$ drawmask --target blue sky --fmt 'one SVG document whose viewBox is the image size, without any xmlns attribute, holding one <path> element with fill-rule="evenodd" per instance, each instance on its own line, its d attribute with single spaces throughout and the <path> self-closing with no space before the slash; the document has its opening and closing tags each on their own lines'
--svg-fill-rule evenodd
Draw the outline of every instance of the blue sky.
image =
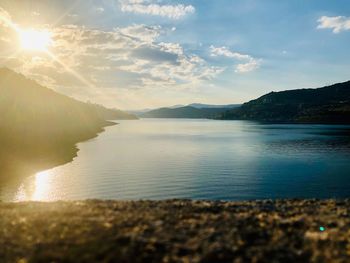
<svg viewBox="0 0 350 263">
<path fill-rule="evenodd" d="M 24 51 L 9 44 L 9 36 L 13 35 L 5 24 L 0 22 L 0 45 L 3 51 L 0 55 L 0 65 L 10 67 L 31 77 L 43 84 L 66 94 L 84 100 L 95 101 L 109 106 L 130 109 L 148 108 L 196 102 L 220 104 L 245 102 L 271 91 L 300 88 L 317 87 L 350 79 L 350 5 L 348 0 L 295 0 L 291 1 L 265 0 L 219 0 L 215 1 L 203 0 L 192 1 L 176 0 L 172 1 L 160 0 L 92 0 L 76 1 L 56 0 L 20 1 L 0 0 L 0 13 L 21 28 L 32 28 L 36 30 L 47 30 L 52 33 L 52 43 L 48 49 L 60 62 L 54 61 L 46 53 Z"/>
</svg>

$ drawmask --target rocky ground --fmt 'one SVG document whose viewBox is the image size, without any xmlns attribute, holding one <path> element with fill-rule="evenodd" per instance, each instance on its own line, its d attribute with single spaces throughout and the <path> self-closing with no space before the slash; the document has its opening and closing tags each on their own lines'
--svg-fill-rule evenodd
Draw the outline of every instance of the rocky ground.
<svg viewBox="0 0 350 263">
<path fill-rule="evenodd" d="M 59 202 L 51 203 L 0 203 L 0 262 L 173 262 L 325 262 L 350 262 L 350 200 L 291 200 L 235 202 L 215 202 L 180 200 L 171 200 L 167 201 L 139 201 L 135 202 L 107 201 Z"/>
</svg>

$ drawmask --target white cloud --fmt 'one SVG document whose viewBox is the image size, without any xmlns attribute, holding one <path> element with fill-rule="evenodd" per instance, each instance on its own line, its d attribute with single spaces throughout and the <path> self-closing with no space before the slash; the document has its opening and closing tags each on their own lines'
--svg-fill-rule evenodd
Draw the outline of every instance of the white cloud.
<svg viewBox="0 0 350 263">
<path fill-rule="evenodd" d="M 174 94 L 192 92 L 196 92 L 204 86 L 208 86 L 208 82 L 222 72 L 225 68 L 213 66 L 199 56 L 188 51 L 180 43 L 163 41 L 158 41 L 162 35 L 168 35 L 172 28 L 163 28 L 159 26 L 150 26 L 139 24 L 107 30 L 94 29 L 79 25 L 43 26 L 42 30 L 49 30 L 52 34 L 53 41 L 48 50 L 61 62 L 59 63 L 44 53 L 33 54 L 29 52 L 23 52 L 20 47 L 17 34 L 13 28 L 1 26 L 0 19 L 0 67 L 5 66 L 20 72 L 44 85 L 57 91 L 82 100 L 89 100 L 113 107 L 136 107 L 132 103 L 142 105 L 150 102 L 158 96 L 162 98 L 167 96 L 162 94 Z M 11 23 L 16 24 L 7 12 L 0 9 L 0 13 Z"/>
<path fill-rule="evenodd" d="M 222 46 L 224 47 L 216 47 L 212 46 L 210 47 L 211 51 L 211 56 L 223 56 L 231 58 L 239 59 L 240 60 L 244 59 L 248 59 L 252 58 L 248 55 L 245 55 L 237 52 L 233 52 L 228 49 L 229 48 Z"/>
<path fill-rule="evenodd" d="M 104 13 L 105 9 L 102 7 L 97 7 L 96 6 L 95 11 L 97 14 L 101 14 Z"/>
<path fill-rule="evenodd" d="M 82 100 L 90 100 L 112 106 L 117 105 L 125 105 L 121 98 L 131 93 L 136 95 L 147 91 L 161 94 L 167 91 L 183 90 L 194 90 L 202 86 L 204 82 L 213 78 L 223 70 L 223 68 L 211 66 L 202 58 L 185 50 L 180 43 L 158 42 L 159 35 L 168 33 L 171 28 L 165 29 L 159 26 L 148 26 L 139 24 L 128 26 L 106 31 L 88 28 L 76 25 L 69 25 L 47 28 L 52 33 L 53 43 L 49 50 L 60 62 L 60 64 L 45 54 L 37 54 L 35 58 L 31 53 L 17 52 L 13 49 L 17 40 L 15 35 L 8 34 L 11 28 L 4 28 L 8 31 L 0 30 L 0 65 L 7 66 L 21 72 L 45 85 L 58 91 Z M 7 54 L 13 54 L 10 60 Z M 138 99 L 142 101 L 143 95 Z M 5 36 L 7 41 L 2 40 Z"/>
<path fill-rule="evenodd" d="M 159 47 L 160 47 L 162 51 L 164 51 L 175 54 L 182 55 L 184 54 L 184 51 L 182 47 L 179 43 L 167 43 L 161 42 L 160 44 L 159 42 Z"/>
<path fill-rule="evenodd" d="M 212 57 L 223 56 L 229 58 L 231 58 L 240 62 L 240 63 L 236 65 L 235 70 L 235 72 L 240 73 L 245 73 L 253 71 L 259 68 L 261 63 L 261 59 L 256 59 L 251 56 L 246 54 L 242 54 L 237 52 L 233 52 L 226 47 L 225 46 L 221 47 L 216 47 L 212 46 L 210 46 L 210 52 Z"/>
<path fill-rule="evenodd" d="M 113 31 L 106 31 L 94 30 L 76 26 L 68 26 L 57 29 L 54 32 L 56 47 L 55 53 L 61 54 L 61 59 L 67 61 L 73 67 L 85 67 L 89 64 L 91 69 L 105 69 L 105 74 L 94 76 L 97 81 L 103 78 L 108 78 L 113 75 L 113 71 L 124 71 L 131 75 L 132 79 L 125 79 L 124 88 L 162 88 L 172 86 L 177 88 L 181 88 L 192 86 L 199 83 L 204 80 L 210 79 L 220 72 L 221 68 L 211 66 L 204 60 L 198 56 L 185 51 L 182 46 L 178 43 L 157 42 L 158 37 L 166 31 L 159 26 L 134 25 L 122 28 L 117 28 Z M 110 82 L 112 86 L 120 86 L 116 80 L 116 83 Z"/>
<path fill-rule="evenodd" d="M 236 67 L 235 72 L 240 73 L 244 73 L 253 71 L 259 68 L 260 66 L 260 62 L 256 60 L 253 59 L 248 62 L 243 64 L 238 64 Z"/>
<path fill-rule="evenodd" d="M 159 26 L 148 26 L 141 24 L 137 25 L 134 25 L 123 28 L 119 28 L 116 30 L 126 37 L 143 42 L 151 43 L 155 41 L 159 36 L 163 32 L 161 27 Z"/>
<path fill-rule="evenodd" d="M 339 33 L 342 31 L 350 30 L 350 17 L 341 16 L 331 17 L 326 16 L 322 16 L 322 17 L 318 19 L 319 25 L 316 27 L 319 29 L 332 29 L 333 33 Z"/>
<path fill-rule="evenodd" d="M 35 17 L 40 16 L 40 13 L 39 13 L 35 11 L 33 11 L 32 13 L 31 11 L 31 16 Z"/>
<path fill-rule="evenodd" d="M 173 19 L 179 19 L 189 14 L 193 14 L 195 12 L 195 8 L 191 5 L 185 5 L 181 4 L 171 5 L 166 4 L 162 5 L 153 0 L 119 0 L 122 12 L 128 12 L 140 14 L 145 14 L 158 16 L 167 17 Z"/>
</svg>

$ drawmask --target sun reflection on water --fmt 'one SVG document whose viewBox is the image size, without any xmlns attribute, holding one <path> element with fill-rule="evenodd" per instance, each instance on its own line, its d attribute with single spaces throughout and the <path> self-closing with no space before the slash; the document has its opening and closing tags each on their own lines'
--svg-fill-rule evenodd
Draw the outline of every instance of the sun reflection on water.
<svg viewBox="0 0 350 263">
<path fill-rule="evenodd" d="M 35 176 L 35 190 L 32 196 L 31 200 L 36 201 L 40 201 L 49 200 L 52 198 L 50 190 L 51 183 L 52 179 L 52 175 L 50 172 L 50 170 L 46 170 L 38 173 Z"/>
<path fill-rule="evenodd" d="M 25 201 L 49 201 L 53 199 L 52 186 L 53 173 L 49 170 L 45 170 L 37 173 L 21 184 L 17 191 L 16 195 L 14 200 L 18 202 Z"/>
</svg>

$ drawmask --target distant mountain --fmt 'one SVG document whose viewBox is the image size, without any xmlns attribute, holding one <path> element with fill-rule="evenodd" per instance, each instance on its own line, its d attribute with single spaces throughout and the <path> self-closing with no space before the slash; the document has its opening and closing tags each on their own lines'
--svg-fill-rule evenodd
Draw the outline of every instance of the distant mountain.
<svg viewBox="0 0 350 263">
<path fill-rule="evenodd" d="M 94 109 L 99 115 L 102 118 L 108 120 L 133 120 L 137 119 L 137 116 L 134 114 L 123 111 L 117 109 L 113 109 L 107 108 L 98 104 L 87 103 L 87 105 L 88 105 Z"/>
<path fill-rule="evenodd" d="M 173 108 L 162 108 L 150 111 L 140 115 L 140 117 L 145 118 L 206 118 L 211 119 L 220 117 L 226 110 L 227 112 L 227 108 L 197 108 L 190 106 L 183 106 L 185 107 Z"/>
<path fill-rule="evenodd" d="M 229 109 L 232 108 L 236 108 L 242 105 L 240 104 L 236 104 L 220 105 L 203 104 L 199 103 L 192 103 L 192 104 L 187 105 L 198 109 L 209 108 L 225 108 Z"/>
<path fill-rule="evenodd" d="M 280 123 L 328 123 L 350 124 L 350 81 L 333 85 L 315 89 L 307 89 L 291 90 L 279 92 L 272 92 L 252 101 L 245 103 L 239 108 L 227 111 L 219 119 L 255 120 L 258 121 Z"/>
<path fill-rule="evenodd" d="M 88 103 L 84 103 L 66 96 L 44 87 L 20 74 L 14 72 L 8 69 L 2 68 L 0 73 L 0 177 L 10 174 L 7 170 L 11 168 L 36 171 L 34 170 L 50 167 L 52 163 L 63 163 L 72 159 L 75 155 L 77 151 L 75 145 L 76 143 L 93 137 L 106 126 L 113 124 L 106 120 L 117 119 L 133 119 L 137 117 L 118 110 L 108 109 L 99 105 Z"/>
<path fill-rule="evenodd" d="M 176 105 L 174 105 L 166 108 L 169 108 L 174 109 L 184 107 L 187 105 L 178 104 Z"/>
<path fill-rule="evenodd" d="M 128 112 L 137 116 L 141 116 L 145 113 L 155 110 L 156 109 L 149 108 L 145 108 L 147 109 L 130 110 L 128 110 Z M 165 107 L 168 108 L 173 109 L 177 108 L 184 107 L 184 105 L 173 105 L 175 106 Z M 158 107 L 157 109 L 159 109 Z"/>
<path fill-rule="evenodd" d="M 206 104 L 195 103 L 185 106 L 180 105 L 176 105 L 169 107 L 165 107 L 148 111 L 142 112 L 136 115 L 143 118 L 206 118 L 210 119 L 219 117 L 225 112 L 229 109 L 235 108 L 241 106 L 237 104 L 223 105 L 214 105 Z"/>
</svg>

